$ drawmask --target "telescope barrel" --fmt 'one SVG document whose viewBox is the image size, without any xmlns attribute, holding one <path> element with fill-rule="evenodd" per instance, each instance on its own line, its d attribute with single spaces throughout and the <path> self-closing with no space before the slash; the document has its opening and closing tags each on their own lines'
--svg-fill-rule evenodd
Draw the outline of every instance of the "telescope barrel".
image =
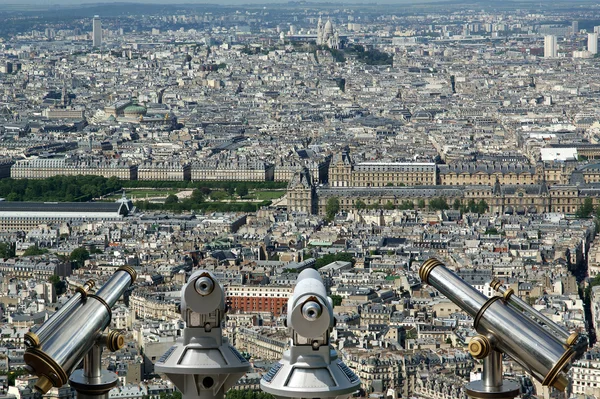
<svg viewBox="0 0 600 399">
<path fill-rule="evenodd" d="M 94 287 L 95 284 L 93 280 L 88 280 L 82 287 L 78 287 L 77 290 L 69 300 L 57 311 L 35 332 L 29 332 L 24 335 L 24 342 L 27 347 L 35 347 L 46 340 L 47 337 L 67 318 L 79 307 L 83 304 L 90 289 Z"/>
<path fill-rule="evenodd" d="M 288 327 L 293 326 L 294 331 L 305 338 L 313 338 L 321 336 L 333 326 L 333 309 L 328 296 L 319 272 L 313 269 L 305 269 L 299 274 L 292 298 L 288 302 L 288 312 L 287 319 Z"/>
<path fill-rule="evenodd" d="M 464 282 L 464 280 L 450 270 L 445 267 L 440 268 L 436 266 L 444 266 L 441 262 L 434 258 L 430 258 L 421 267 L 419 273 L 421 280 L 431 285 L 443 294 L 454 303 L 458 305 L 468 314 L 474 318 L 488 299 L 487 297 L 470 285 Z M 430 272 L 435 269 L 435 273 Z"/>
<path fill-rule="evenodd" d="M 506 353 L 537 379 L 545 385 L 551 385 L 563 391 L 569 382 L 563 372 L 568 368 L 575 353 L 572 348 L 563 346 L 565 343 L 554 336 L 545 328 L 505 303 L 499 295 L 488 299 L 447 268 L 437 259 L 431 258 L 422 265 L 419 273 L 422 280 L 434 287 L 474 318 L 474 327 L 477 332 L 485 336 L 492 335 L 495 339 L 494 349 Z"/>
<path fill-rule="evenodd" d="M 305 269 L 299 274 L 294 291 L 293 297 L 294 301 L 293 306 L 296 305 L 295 301 L 296 301 L 305 295 L 309 294 L 318 296 L 325 300 L 327 297 L 327 293 L 321 277 L 318 271 L 314 269 Z"/>
<path fill-rule="evenodd" d="M 52 386 L 59 387 L 65 384 L 68 380 L 68 376 L 86 353 L 90 350 L 104 329 L 109 325 L 111 318 L 111 309 L 119 299 L 135 280 L 137 274 L 131 267 L 120 267 L 100 290 L 94 295 L 88 295 L 85 303 L 78 307 L 58 325 L 38 347 L 27 349 L 24 355 L 25 361 L 39 378 L 35 388 L 45 394 Z"/>
<path fill-rule="evenodd" d="M 505 302 L 507 303 L 518 311 L 526 314 L 539 322 L 544 324 L 569 345 L 571 345 L 570 340 L 577 337 L 577 333 L 573 336 L 555 323 L 550 319 L 536 310 L 526 302 L 519 297 L 515 295 L 512 289 L 508 289 L 503 286 L 501 282 L 497 280 L 493 280 L 490 285 L 495 290 L 503 296 Z"/>
</svg>

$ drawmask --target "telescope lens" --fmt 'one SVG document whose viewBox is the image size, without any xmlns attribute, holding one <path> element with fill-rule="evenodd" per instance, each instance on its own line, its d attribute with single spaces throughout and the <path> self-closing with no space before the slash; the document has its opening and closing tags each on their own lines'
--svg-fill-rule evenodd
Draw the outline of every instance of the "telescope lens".
<svg viewBox="0 0 600 399">
<path fill-rule="evenodd" d="M 305 319 L 309 321 L 314 321 L 318 319 L 321 315 L 322 314 L 322 310 L 321 306 L 317 303 L 312 301 L 305 303 L 302 308 L 302 313 Z"/>
<path fill-rule="evenodd" d="M 205 296 L 209 295 L 213 292 L 214 288 L 214 284 L 213 280 L 209 277 L 204 276 L 206 277 L 201 277 L 196 280 L 195 285 L 195 289 L 200 296 Z"/>
</svg>

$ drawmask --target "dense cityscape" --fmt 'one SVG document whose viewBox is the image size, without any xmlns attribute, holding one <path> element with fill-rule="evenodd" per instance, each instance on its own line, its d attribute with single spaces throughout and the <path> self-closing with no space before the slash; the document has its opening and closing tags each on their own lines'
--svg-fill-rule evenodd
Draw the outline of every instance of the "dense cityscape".
<svg viewBox="0 0 600 399">
<path fill-rule="evenodd" d="M 38 378 L 26 364 L 27 334 L 35 332 L 93 278 L 98 288 L 120 269 L 138 277 L 112 309 L 110 325 L 125 337 L 123 349 L 102 352 L 102 366 L 118 375 L 119 384 L 108 393 L 110 399 L 182 399 L 174 385 L 155 365 L 173 346 L 185 327 L 181 291 L 193 272 L 208 269 L 224 288 L 227 312 L 222 333 L 252 367 L 227 394 L 227 399 L 267 399 L 258 384 L 291 345 L 286 313 L 300 271 L 317 269 L 332 300 L 336 323 L 329 342 L 361 385 L 355 397 L 440 399 L 467 398 L 466 383 L 483 378 L 483 362 L 468 349 L 475 332 L 473 318 L 421 277 L 419 270 L 433 256 L 487 297 L 496 295 L 495 279 L 552 322 L 589 339 L 589 348 L 570 368 L 565 392 L 540 383 L 525 366 L 506 355 L 502 360 L 505 376 L 518 383 L 520 398 L 600 398 L 600 352 L 595 346 L 600 313 L 600 128 L 600 5 L 592 2 L 453 2 L 371 5 L 292 1 L 274 4 L 220 5 L 196 4 L 0 4 L 0 399 L 31 399 L 43 397 L 33 388 Z M 46 399 L 74 399 L 75 391 L 68 383 L 44 393 Z"/>
</svg>

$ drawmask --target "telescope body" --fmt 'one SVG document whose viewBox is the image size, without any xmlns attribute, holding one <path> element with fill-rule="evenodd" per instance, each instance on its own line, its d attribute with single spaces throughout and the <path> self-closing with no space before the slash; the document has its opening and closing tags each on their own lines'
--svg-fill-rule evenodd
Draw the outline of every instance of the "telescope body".
<svg viewBox="0 0 600 399">
<path fill-rule="evenodd" d="M 306 269 L 299 274 L 292 298 L 288 299 L 288 304 L 287 323 L 288 327 L 293 327 L 294 331 L 299 335 L 306 338 L 314 338 L 321 337 L 328 329 L 333 328 L 333 308 L 328 296 L 324 285 L 318 271 L 311 269 Z"/>
<path fill-rule="evenodd" d="M 122 267 L 99 289 L 95 295 L 79 295 L 79 302 L 73 302 L 69 308 L 70 313 L 63 312 L 52 323 L 52 330 L 47 333 L 36 345 L 28 348 L 24 355 L 25 362 L 39 378 L 35 388 L 45 394 L 53 386 L 58 388 L 68 382 L 68 377 L 73 370 L 96 343 L 104 330 L 110 323 L 112 314 L 111 309 L 130 286 L 136 278 L 136 272 L 129 267 Z"/>
<path fill-rule="evenodd" d="M 568 380 L 564 372 L 569 368 L 575 354 L 570 342 L 565 342 L 564 338 L 569 333 L 563 332 L 558 338 L 550 331 L 523 313 L 509 305 L 503 296 L 496 296 L 488 298 L 467 283 L 436 259 L 432 258 L 423 264 L 419 272 L 421 280 L 431 285 L 462 309 L 474 319 L 474 328 L 480 335 L 493 337 L 494 349 L 507 354 L 544 385 L 554 387 L 560 390 L 564 390 L 568 384 Z"/>
<path fill-rule="evenodd" d="M 225 317 L 225 297 L 223 289 L 212 273 L 204 270 L 198 270 L 191 275 L 181 292 L 181 315 L 186 324 L 181 338 L 156 362 L 155 370 L 166 375 L 176 386 L 181 391 L 183 399 L 222 399 L 226 393 L 251 367 L 249 363 L 229 342 L 222 334 L 222 324 Z"/>
<path fill-rule="evenodd" d="M 44 323 L 35 333 L 29 332 L 25 334 L 24 339 L 26 347 L 34 347 L 38 346 L 40 342 L 45 341 L 55 330 L 59 326 L 78 308 L 84 303 L 83 301 L 90 289 L 94 287 L 95 284 L 93 280 L 88 280 L 83 287 L 79 287 L 70 299 Z"/>
<path fill-rule="evenodd" d="M 305 269 L 299 274 L 293 295 L 288 301 L 288 312 L 286 322 L 291 336 L 289 349 L 284 352 L 282 359 L 271 368 L 269 372 L 262 377 L 260 384 L 262 390 L 273 395 L 277 398 L 294 398 L 347 399 L 360 388 L 360 380 L 351 369 L 344 364 L 330 344 L 330 335 L 334 325 L 334 318 L 332 302 L 328 296 L 320 275 L 315 269 Z"/>
</svg>

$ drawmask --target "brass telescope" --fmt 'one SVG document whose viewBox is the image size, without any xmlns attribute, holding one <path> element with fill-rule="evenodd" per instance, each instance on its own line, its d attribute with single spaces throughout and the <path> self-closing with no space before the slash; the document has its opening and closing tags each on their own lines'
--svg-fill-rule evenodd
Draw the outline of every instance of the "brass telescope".
<svg viewBox="0 0 600 399">
<path fill-rule="evenodd" d="M 424 262 L 419 271 L 420 277 L 423 282 L 430 284 L 474 319 L 474 328 L 480 335 L 473 338 L 469 344 L 469 350 L 474 357 L 484 360 L 483 380 L 474 386 L 472 382 L 467 387 L 467 394 L 474 398 L 490 398 L 490 394 L 497 394 L 493 397 L 506 398 L 515 396 L 508 386 L 511 382 L 504 379 L 504 389 L 502 378 L 500 353 L 505 353 L 545 386 L 551 386 L 563 392 L 569 383 L 566 373 L 574 360 L 584 352 L 587 345 L 585 338 L 576 333 L 571 334 L 547 318 L 516 296 L 511 289 L 505 289 L 497 280 L 490 285 L 502 294 L 488 298 L 463 280 L 437 259 L 431 258 Z"/>
<path fill-rule="evenodd" d="M 115 374 L 101 369 L 101 348 L 106 347 L 113 352 L 123 346 L 124 340 L 120 333 L 113 331 L 103 333 L 110 323 L 112 315 L 111 309 L 136 279 L 136 272 L 130 267 L 125 266 L 118 269 L 104 285 L 94 294 L 87 293 L 94 285 L 93 281 L 89 281 L 55 314 L 34 333 L 27 333 L 25 339 L 27 348 L 24 355 L 24 359 L 30 371 L 39 377 L 34 389 L 44 394 L 53 387 L 60 387 L 68 382 L 78 391 L 78 396 L 99 398 L 104 396 L 118 381 Z M 83 359 L 85 369 L 72 372 Z"/>
</svg>

